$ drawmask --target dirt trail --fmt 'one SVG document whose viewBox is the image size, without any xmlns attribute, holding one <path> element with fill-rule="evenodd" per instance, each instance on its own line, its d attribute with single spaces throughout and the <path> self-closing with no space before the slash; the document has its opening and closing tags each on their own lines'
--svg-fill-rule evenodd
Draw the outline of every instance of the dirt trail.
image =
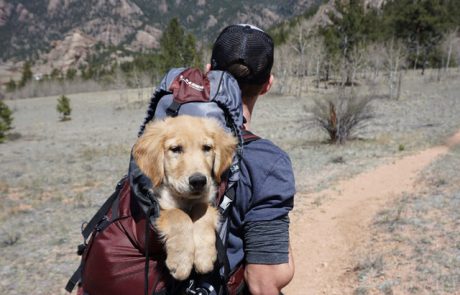
<svg viewBox="0 0 460 295">
<path fill-rule="evenodd" d="M 295 260 L 296 271 L 293 281 L 283 290 L 286 295 L 345 294 L 352 294 L 354 289 L 352 285 L 353 279 L 349 269 L 353 266 L 352 256 L 354 249 L 369 239 L 368 226 L 375 215 L 386 203 L 406 192 L 416 191 L 416 175 L 437 158 L 447 153 L 450 147 L 460 143 L 460 130 L 443 145 L 433 147 L 415 154 L 394 160 L 392 163 L 382 165 L 371 171 L 358 175 L 353 178 L 339 183 L 333 188 L 308 196 L 309 201 L 326 196 L 324 204 L 311 210 L 305 203 L 306 198 L 298 197 L 295 210 L 291 220 L 291 242 Z"/>
</svg>

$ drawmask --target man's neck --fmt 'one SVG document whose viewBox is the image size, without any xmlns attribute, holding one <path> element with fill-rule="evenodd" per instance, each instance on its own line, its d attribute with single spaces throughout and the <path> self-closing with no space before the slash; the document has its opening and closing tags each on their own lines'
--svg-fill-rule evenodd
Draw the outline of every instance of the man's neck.
<svg viewBox="0 0 460 295">
<path fill-rule="evenodd" d="M 250 128 L 251 114 L 251 110 L 250 112 L 248 108 L 244 103 L 243 105 L 243 115 L 245 119 L 244 128 L 247 130 L 251 129 Z"/>
<path fill-rule="evenodd" d="M 257 98 L 253 98 L 255 99 L 243 99 L 243 115 L 246 120 L 246 122 L 244 125 L 244 126 L 246 130 L 250 130 L 250 125 L 253 109 L 256 102 Z"/>
</svg>

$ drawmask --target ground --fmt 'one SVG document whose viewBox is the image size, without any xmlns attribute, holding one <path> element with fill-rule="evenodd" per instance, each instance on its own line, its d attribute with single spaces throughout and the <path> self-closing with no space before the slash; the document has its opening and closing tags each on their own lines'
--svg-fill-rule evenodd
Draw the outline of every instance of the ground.
<svg viewBox="0 0 460 295">
<path fill-rule="evenodd" d="M 460 282 L 459 240 L 454 233 L 459 229 L 459 148 L 445 142 L 460 129 L 460 72 L 453 72 L 438 81 L 428 74 L 423 77 L 416 73 L 405 73 L 400 100 L 375 99 L 372 103 L 376 117 L 344 146 L 329 145 L 320 129 L 308 122 L 312 99 L 323 95 L 325 90 L 311 90 L 300 98 L 272 95 L 261 97 L 254 115 L 252 128 L 255 133 L 271 140 L 287 151 L 292 159 L 297 185 L 295 208 L 291 216 L 291 241 L 296 263 L 296 276 L 284 294 L 458 294 Z M 14 126 L 12 139 L 0 147 L 0 294 L 65 294 L 62 288 L 79 262 L 74 250 L 80 242 L 80 224 L 91 217 L 113 190 L 117 180 L 126 173 L 130 150 L 145 114 L 149 91 L 121 90 L 108 92 L 68 95 L 72 108 L 71 121 L 60 122 L 56 110 L 57 96 L 7 101 L 14 112 Z"/>
</svg>

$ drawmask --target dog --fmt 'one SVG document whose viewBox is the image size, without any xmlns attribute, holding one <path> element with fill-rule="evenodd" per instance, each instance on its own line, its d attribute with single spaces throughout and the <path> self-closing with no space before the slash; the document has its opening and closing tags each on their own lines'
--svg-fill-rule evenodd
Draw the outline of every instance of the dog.
<svg viewBox="0 0 460 295">
<path fill-rule="evenodd" d="M 160 209 L 159 217 L 154 225 L 164 243 L 167 256 L 166 264 L 172 276 L 179 281 L 188 278 L 193 268 L 199 273 L 207 273 L 213 270 L 214 264 L 217 257 L 217 251 L 215 247 L 216 231 L 219 221 L 218 211 L 210 205 L 216 196 L 218 184 L 221 180 L 221 176 L 231 165 L 237 143 L 236 139 L 222 128 L 217 121 L 213 119 L 183 115 L 176 117 L 154 122 L 148 124 L 143 134 L 134 145 L 133 156 L 140 170 L 152 181 L 153 187 Z"/>
</svg>

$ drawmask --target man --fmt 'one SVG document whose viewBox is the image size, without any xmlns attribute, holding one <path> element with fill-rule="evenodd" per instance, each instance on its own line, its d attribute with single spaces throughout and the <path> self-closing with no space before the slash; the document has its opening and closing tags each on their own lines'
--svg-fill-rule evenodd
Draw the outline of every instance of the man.
<svg viewBox="0 0 460 295">
<path fill-rule="evenodd" d="M 283 287 L 289 283 L 294 273 L 294 266 L 289 244 L 289 222 L 288 213 L 292 209 L 295 190 L 294 178 L 291 163 L 287 154 L 268 140 L 260 139 L 245 145 L 241 166 L 241 179 L 238 184 L 236 194 L 236 202 L 231 215 L 231 227 L 228 245 L 228 254 L 232 270 L 242 263 L 246 263 L 244 276 L 251 294 L 278 295 Z M 246 130 L 250 130 L 251 119 L 254 107 L 259 97 L 269 91 L 273 82 L 272 68 L 274 46 L 271 37 L 260 29 L 250 25 L 233 25 L 224 29 L 218 37 L 214 45 L 210 64 L 207 69 L 229 71 L 238 82 L 242 93 L 243 111 L 245 122 L 244 126 Z"/>
</svg>

